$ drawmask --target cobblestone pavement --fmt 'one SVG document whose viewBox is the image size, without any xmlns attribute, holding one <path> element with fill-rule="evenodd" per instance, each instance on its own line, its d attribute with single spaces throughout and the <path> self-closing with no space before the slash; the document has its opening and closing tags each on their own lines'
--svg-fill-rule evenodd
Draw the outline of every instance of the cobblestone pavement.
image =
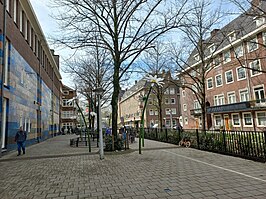
<svg viewBox="0 0 266 199">
<path fill-rule="evenodd" d="M 140 156 L 137 150 L 128 150 L 128 152 L 106 153 L 104 160 L 100 160 L 97 153 L 98 148 L 93 148 L 92 153 L 88 155 L 88 148 L 72 148 L 68 145 L 70 136 L 59 136 L 27 148 L 25 156 L 16 157 L 16 152 L 11 153 L 4 156 L 0 159 L 0 199 L 7 199 L 19 198 L 28 199 L 40 199 L 44 198 L 61 199 L 71 199 L 92 198 L 99 199 L 118 198 L 145 199 L 161 198 L 174 199 L 182 198 L 186 199 L 193 198 L 200 198 L 204 199 L 209 198 L 257 198 L 266 199 L 266 164 L 192 149 L 182 148 L 178 148 L 173 145 L 145 140 L 145 149 Z M 131 144 L 131 148 L 137 149 L 138 143 Z"/>
</svg>

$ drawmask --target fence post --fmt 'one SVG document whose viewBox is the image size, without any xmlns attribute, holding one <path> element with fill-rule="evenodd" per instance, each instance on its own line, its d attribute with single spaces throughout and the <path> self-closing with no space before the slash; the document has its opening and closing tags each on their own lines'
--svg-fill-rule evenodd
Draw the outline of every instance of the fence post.
<svg viewBox="0 0 266 199">
<path fill-rule="evenodd" d="M 264 130 L 264 160 L 266 163 L 266 130 Z"/>
<path fill-rule="evenodd" d="M 198 129 L 196 129 L 196 133 L 197 141 L 197 145 L 198 149 L 200 149 L 199 138 L 199 134 Z"/>
<path fill-rule="evenodd" d="M 225 129 L 223 129 L 222 132 L 223 137 L 224 151 L 225 153 L 227 151 L 226 146 L 226 142 L 225 133 Z"/>
<path fill-rule="evenodd" d="M 158 129 L 157 128 L 155 129 L 156 135 L 156 139 L 154 140 L 158 141 Z"/>
<path fill-rule="evenodd" d="M 168 141 L 168 135 L 167 128 L 165 128 L 166 140 L 167 143 Z"/>
</svg>

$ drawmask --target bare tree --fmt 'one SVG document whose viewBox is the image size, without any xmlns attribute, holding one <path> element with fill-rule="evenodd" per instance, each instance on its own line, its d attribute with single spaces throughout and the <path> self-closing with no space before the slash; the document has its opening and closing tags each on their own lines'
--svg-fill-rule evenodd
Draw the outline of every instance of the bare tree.
<svg viewBox="0 0 266 199">
<path fill-rule="evenodd" d="M 174 28 L 179 28 L 182 20 L 190 8 L 187 4 L 188 0 L 136 0 L 85 0 L 81 1 L 75 0 L 54 0 L 54 4 L 62 12 L 57 17 L 63 31 L 60 35 L 63 35 L 57 40 L 61 43 L 72 48 L 77 48 L 91 46 L 96 46 L 95 34 L 98 37 L 97 45 L 102 48 L 107 49 L 111 54 L 113 61 L 113 92 L 111 104 L 112 106 L 112 129 L 116 139 L 117 133 L 117 121 L 118 97 L 120 89 L 120 79 L 127 71 L 145 49 L 148 49 L 155 40 Z"/>
<path fill-rule="evenodd" d="M 190 90 L 193 95 L 191 95 L 191 98 L 196 99 L 199 104 L 199 107 L 201 111 L 202 125 L 202 130 L 206 131 L 206 82 L 208 73 L 217 65 L 221 62 L 219 57 L 214 56 L 224 40 L 223 38 L 223 34 L 214 28 L 221 22 L 222 15 L 220 7 L 213 9 L 212 1 L 208 0 L 199 0 L 201 1 L 193 0 L 194 8 L 190 15 L 186 16 L 186 26 L 182 28 L 184 35 L 183 42 L 181 46 L 172 46 L 173 61 L 177 64 L 177 70 L 180 82 L 180 87 Z"/>
</svg>

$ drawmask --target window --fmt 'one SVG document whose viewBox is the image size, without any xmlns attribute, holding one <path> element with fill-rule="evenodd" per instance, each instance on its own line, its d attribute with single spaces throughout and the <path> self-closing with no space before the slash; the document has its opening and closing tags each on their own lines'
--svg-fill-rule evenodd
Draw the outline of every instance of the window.
<svg viewBox="0 0 266 199">
<path fill-rule="evenodd" d="M 201 109 L 200 104 L 198 100 L 195 100 L 194 103 L 194 109 Z"/>
<path fill-rule="evenodd" d="M 171 112 L 172 114 L 176 114 L 176 108 L 171 108 Z"/>
<path fill-rule="evenodd" d="M 235 70 L 237 70 L 237 78 L 238 82 L 240 80 L 246 79 L 246 69 L 242 67 L 239 67 Z"/>
<path fill-rule="evenodd" d="M 234 52 L 235 50 L 235 57 L 238 58 L 242 56 L 243 56 L 243 47 L 244 46 L 240 45 L 236 47 L 235 48 Z"/>
<path fill-rule="evenodd" d="M 256 17 L 255 16 L 256 24 L 257 28 L 258 27 L 264 24 L 265 22 L 265 18 L 263 17 L 258 17 L 260 16 Z"/>
<path fill-rule="evenodd" d="M 265 102 L 266 100 L 265 99 L 264 90 L 263 86 L 259 86 L 259 87 L 254 88 L 254 92 L 255 98 L 257 103 Z"/>
<path fill-rule="evenodd" d="M 256 37 L 252 39 L 247 43 L 248 47 L 248 52 L 251 52 L 257 49 L 258 49 L 258 42 Z"/>
<path fill-rule="evenodd" d="M 240 119 L 239 114 L 232 114 L 232 122 L 233 126 L 240 126 Z"/>
<path fill-rule="evenodd" d="M 169 94 L 169 88 L 166 88 L 164 92 L 164 94 Z"/>
<path fill-rule="evenodd" d="M 200 58 L 198 54 L 194 55 L 194 57 L 195 61 L 199 61 Z"/>
<path fill-rule="evenodd" d="M 9 46 L 10 42 L 6 39 L 5 40 L 5 53 L 6 51 L 5 55 L 5 59 L 4 72 L 4 85 L 8 85 L 9 81 L 9 77 L 8 73 L 9 75 L 8 71 L 9 67 L 8 67 L 9 65 L 8 60 L 9 62 L 10 51 Z"/>
<path fill-rule="evenodd" d="M 215 122 L 215 126 L 218 127 L 222 126 L 222 119 L 221 115 L 215 115 L 214 118 Z"/>
<path fill-rule="evenodd" d="M 165 126 L 169 127 L 170 125 L 170 120 L 166 120 L 165 122 Z"/>
<path fill-rule="evenodd" d="M 189 73 L 192 77 L 196 77 L 196 73 L 197 74 L 195 70 L 193 70 Z"/>
<path fill-rule="evenodd" d="M 182 96 L 185 97 L 186 95 L 184 90 L 182 90 Z"/>
<path fill-rule="evenodd" d="M 231 61 L 230 51 L 228 51 L 224 53 L 224 63 L 227 63 Z"/>
<path fill-rule="evenodd" d="M 154 110 L 154 115 L 158 115 L 158 110 Z"/>
<path fill-rule="evenodd" d="M 231 43 L 233 41 L 236 40 L 236 33 L 234 32 L 232 32 L 228 34 L 228 38 Z"/>
<path fill-rule="evenodd" d="M 13 13 L 13 18 L 15 19 L 13 19 L 16 24 L 17 22 L 17 0 L 14 0 L 13 3 L 14 6 L 12 7 L 14 8 Z"/>
<path fill-rule="evenodd" d="M 170 110 L 171 109 L 167 108 L 164 110 L 166 111 L 166 115 L 170 115 Z"/>
<path fill-rule="evenodd" d="M 214 96 L 214 105 L 216 106 L 225 104 L 224 103 L 224 94 L 220 94 L 222 95 L 218 95 Z"/>
<path fill-rule="evenodd" d="M 260 70 L 261 71 L 260 61 L 258 60 L 256 60 L 254 61 L 249 64 L 251 69 L 253 70 L 250 70 L 251 74 L 251 76 L 253 76 L 261 74 Z"/>
<path fill-rule="evenodd" d="M 215 58 L 214 59 L 213 61 L 214 67 L 218 67 L 221 63 L 221 59 L 219 56 Z"/>
<path fill-rule="evenodd" d="M 153 101 L 151 100 L 149 100 L 148 103 L 149 105 L 153 105 Z"/>
<path fill-rule="evenodd" d="M 63 99 L 63 106 L 68 107 L 73 107 L 73 101 L 69 101 L 72 99 Z"/>
<path fill-rule="evenodd" d="M 19 15 L 20 13 L 19 17 L 20 23 L 19 21 L 20 32 L 23 32 L 23 11 L 20 5 L 20 10 Z"/>
<path fill-rule="evenodd" d="M 188 118 L 186 116 L 184 119 L 185 124 L 187 125 L 188 123 Z"/>
<path fill-rule="evenodd" d="M 165 104 L 169 104 L 169 98 L 165 98 Z"/>
<path fill-rule="evenodd" d="M 73 117 L 74 112 L 72 111 L 62 111 L 62 118 L 69 118 Z"/>
<path fill-rule="evenodd" d="M 213 43 L 212 45 L 209 46 L 210 54 L 211 54 L 215 51 L 216 47 Z"/>
<path fill-rule="evenodd" d="M 242 90 L 239 91 L 240 98 L 240 102 L 242 102 L 249 101 L 249 97 L 248 90 L 246 89 Z"/>
<path fill-rule="evenodd" d="M 252 117 L 251 113 L 243 113 L 243 118 L 244 126 L 252 126 Z"/>
<path fill-rule="evenodd" d="M 263 44 L 265 48 L 266 46 L 266 32 L 262 32 Z"/>
<path fill-rule="evenodd" d="M 226 81 L 226 85 L 227 84 L 234 82 L 233 75 L 233 74 L 232 70 L 225 72 Z"/>
<path fill-rule="evenodd" d="M 187 111 L 187 105 L 185 104 L 183 104 L 183 111 Z"/>
<path fill-rule="evenodd" d="M 149 111 L 149 115 L 154 115 L 154 112 L 151 108 Z"/>
<path fill-rule="evenodd" d="M 227 94 L 228 96 L 228 104 L 236 103 L 236 99 L 235 92 L 231 92 Z"/>
<path fill-rule="evenodd" d="M 220 75 L 216 75 L 215 77 L 216 83 L 216 87 L 219 87 L 223 85 L 222 77 L 221 73 Z"/>
<path fill-rule="evenodd" d="M 6 0 L 6 9 L 9 13 L 10 11 L 10 0 Z"/>
<path fill-rule="evenodd" d="M 260 126 L 265 127 L 266 125 L 266 112 L 258 112 L 256 113 L 257 115 L 257 125 Z"/>
<path fill-rule="evenodd" d="M 207 89 L 212 89 L 213 87 L 213 81 L 212 77 L 210 78 L 208 78 L 207 81 Z"/>
<path fill-rule="evenodd" d="M 170 88 L 170 94 L 173 94 L 171 95 L 175 94 L 175 88 Z"/>
<path fill-rule="evenodd" d="M 175 104 L 175 98 L 171 98 L 171 104 Z"/>
</svg>

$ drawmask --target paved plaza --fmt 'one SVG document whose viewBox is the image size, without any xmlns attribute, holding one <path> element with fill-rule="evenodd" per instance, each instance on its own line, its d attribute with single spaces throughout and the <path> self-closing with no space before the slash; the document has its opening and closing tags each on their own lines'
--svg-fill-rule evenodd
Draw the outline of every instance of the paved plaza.
<svg viewBox="0 0 266 199">
<path fill-rule="evenodd" d="M 99 160 L 98 149 L 95 142 L 92 143 L 92 151 L 89 155 L 88 148 L 84 147 L 78 148 L 69 147 L 69 140 L 75 135 L 62 135 L 50 139 L 46 141 L 26 148 L 26 154 L 22 156 L 17 157 L 15 151 L 5 155 L 0 160 L 0 199 L 7 199 L 19 198 L 28 199 L 40 199 L 44 198 L 59 199 L 78 199 L 87 198 L 104 199 L 113 198 L 147 199 L 160 198 L 175 199 L 182 198 L 186 199 L 193 198 L 200 198 L 204 199 L 211 198 L 257 198 L 266 199 L 266 164 L 192 149 L 180 148 L 174 145 L 152 141 L 145 140 L 145 149 L 141 155 L 138 154 L 138 144 L 137 142 L 130 145 L 130 150 L 121 152 L 105 153 L 105 160 Z"/>
</svg>

